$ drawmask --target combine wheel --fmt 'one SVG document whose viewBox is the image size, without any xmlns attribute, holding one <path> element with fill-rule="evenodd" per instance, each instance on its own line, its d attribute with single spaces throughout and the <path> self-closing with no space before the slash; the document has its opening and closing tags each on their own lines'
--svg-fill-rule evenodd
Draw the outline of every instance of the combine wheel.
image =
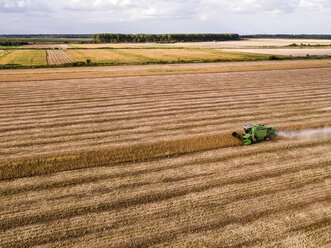
<svg viewBox="0 0 331 248">
<path fill-rule="evenodd" d="M 271 140 L 270 139 L 270 136 L 266 136 L 265 139 L 267 141 Z"/>
</svg>

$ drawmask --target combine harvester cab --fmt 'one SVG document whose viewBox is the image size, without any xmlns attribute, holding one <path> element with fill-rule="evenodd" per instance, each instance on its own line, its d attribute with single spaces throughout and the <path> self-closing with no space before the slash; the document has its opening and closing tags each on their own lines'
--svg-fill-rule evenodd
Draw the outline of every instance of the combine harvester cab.
<svg viewBox="0 0 331 248">
<path fill-rule="evenodd" d="M 244 134 L 238 134 L 237 132 L 233 132 L 232 135 L 237 138 L 243 141 L 244 145 L 249 145 L 256 142 L 266 140 L 270 140 L 271 136 L 275 134 L 275 127 L 271 126 L 266 126 L 263 124 L 250 124 L 244 126 Z"/>
</svg>

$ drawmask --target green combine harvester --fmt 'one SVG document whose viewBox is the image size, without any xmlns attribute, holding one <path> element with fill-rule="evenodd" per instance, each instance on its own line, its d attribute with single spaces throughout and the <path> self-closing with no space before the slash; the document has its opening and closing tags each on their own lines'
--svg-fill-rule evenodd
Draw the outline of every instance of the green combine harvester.
<svg viewBox="0 0 331 248">
<path fill-rule="evenodd" d="M 243 141 L 244 145 L 249 145 L 256 142 L 266 140 L 266 141 L 270 140 L 271 136 L 276 134 L 275 133 L 275 127 L 271 126 L 266 126 L 263 124 L 250 124 L 244 126 L 244 134 L 238 134 L 237 132 L 233 132 L 232 135 L 237 138 Z"/>
</svg>

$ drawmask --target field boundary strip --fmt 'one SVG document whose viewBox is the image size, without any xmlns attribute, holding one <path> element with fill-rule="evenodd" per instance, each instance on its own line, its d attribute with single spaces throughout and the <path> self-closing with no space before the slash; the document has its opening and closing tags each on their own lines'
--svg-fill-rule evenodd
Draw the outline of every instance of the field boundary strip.
<svg viewBox="0 0 331 248">
<path fill-rule="evenodd" d="M 207 135 L 203 135 L 195 136 L 183 139 L 178 139 L 131 145 L 84 151 L 81 151 L 69 154 L 63 154 L 48 156 L 41 156 L 35 158 L 4 162 L 0 163 L 0 180 L 47 174 L 64 171 L 92 167 L 120 164 L 130 162 L 141 162 L 191 153 L 215 149 L 242 145 L 242 142 L 232 136 L 230 132 L 224 132 L 219 134 Z M 294 126 L 284 125 L 279 127 L 278 130 L 295 130 L 305 128 L 321 127 L 322 123 L 308 123 L 298 124 Z"/>
<path fill-rule="evenodd" d="M 44 72 L 43 69 L 41 71 L 31 70 L 16 71 L 14 72 L 11 70 L 0 72 L 0 82 L 19 82 L 52 80 L 75 79 L 107 78 L 122 77 L 152 76 L 161 75 L 195 74 L 214 73 L 241 72 L 256 71 L 283 70 L 299 69 L 322 68 L 331 68 L 331 60 L 310 60 L 308 61 L 299 61 L 299 63 L 292 63 L 295 61 L 283 61 L 280 63 L 269 63 L 264 61 L 265 64 L 255 64 L 255 62 L 235 62 L 235 65 L 224 63 L 218 63 L 219 66 L 214 66 L 210 67 L 201 65 L 208 65 L 208 63 L 198 64 L 194 65 L 189 63 L 184 66 L 186 67 L 180 67 L 180 65 L 176 67 L 169 66 L 169 68 L 163 68 L 165 65 L 151 65 L 146 68 L 145 65 L 139 65 L 136 70 L 130 70 L 124 66 L 111 66 L 116 70 L 93 70 L 101 67 L 91 67 L 76 69 L 70 68 L 70 71 L 62 70 L 58 71 L 58 70 Z M 192 65 L 192 67 L 187 67 Z"/>
</svg>

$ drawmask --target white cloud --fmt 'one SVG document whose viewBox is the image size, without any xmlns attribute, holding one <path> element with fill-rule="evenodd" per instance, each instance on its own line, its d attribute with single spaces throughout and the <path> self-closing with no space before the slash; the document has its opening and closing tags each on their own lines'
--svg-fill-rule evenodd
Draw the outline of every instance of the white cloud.
<svg viewBox="0 0 331 248">
<path fill-rule="evenodd" d="M 291 13 L 299 6 L 300 0 L 233 0 L 229 1 L 225 0 L 203 0 L 206 4 L 214 6 L 214 9 L 223 9 L 229 12 L 241 13 L 246 14 L 272 13 Z"/>
<path fill-rule="evenodd" d="M 180 22 L 194 25 L 203 23 L 205 29 L 208 23 L 214 24 L 214 29 L 235 26 L 246 28 L 248 24 L 262 27 L 266 25 L 277 25 L 284 20 L 285 15 L 290 20 L 296 20 L 287 24 L 294 26 L 296 22 L 301 24 L 308 23 L 306 15 L 312 15 L 318 19 L 312 21 L 316 24 L 319 19 L 330 20 L 331 6 L 331 0 L 0 0 L 0 22 L 9 24 L 9 18 L 5 19 L 4 14 L 7 13 L 17 19 L 21 19 L 21 24 L 23 25 L 30 20 L 36 23 L 33 25 L 43 25 L 30 17 L 43 17 L 40 22 L 52 24 L 61 23 L 78 23 L 82 25 L 109 25 L 113 24 L 131 26 L 133 30 L 136 24 L 146 22 L 147 27 L 153 25 L 153 22 L 160 24 L 168 30 L 172 30 L 169 23 L 172 23 L 174 30 L 178 30 L 176 22 Z M 234 32 L 239 32 L 240 28 L 234 30 Z M 190 30 L 196 30 L 193 25 Z M 264 22 L 264 20 L 269 20 L 269 22 Z M 328 26 L 324 22 L 323 26 Z M 321 18 L 318 17 L 319 13 Z"/>
<path fill-rule="evenodd" d="M 316 11 L 328 12 L 331 8 L 331 0 L 230 0 L 140 0 L 46 0 L 0 0 L 0 12 L 9 12 L 46 11 L 56 11 L 61 12 L 66 11 L 73 12 L 84 11 L 89 12 L 90 17 L 95 13 L 99 12 L 110 13 L 116 13 L 116 16 L 122 16 L 122 19 L 126 18 L 133 20 L 156 18 L 187 18 L 208 19 L 208 14 L 227 11 L 228 12 L 247 14 L 273 13 L 275 14 L 290 13 L 294 12 L 297 8 L 313 9 Z"/>
<path fill-rule="evenodd" d="M 41 1 L 31 0 L 0 0 L 0 13 L 12 12 L 25 13 L 44 12 L 51 11 L 45 3 Z"/>
<path fill-rule="evenodd" d="M 125 0 L 122 1 L 118 0 L 94 0 L 90 1 L 82 0 L 71 0 L 69 1 L 62 1 L 62 7 L 65 8 L 72 10 L 78 10 L 99 11 L 107 10 L 122 9 L 128 9 L 133 8 L 137 6 L 138 5 L 134 3 L 137 1 Z"/>
<path fill-rule="evenodd" d="M 322 12 L 327 13 L 331 13 L 331 1 L 329 0 L 301 0 L 300 3 L 300 7 L 314 11 Z"/>
</svg>

